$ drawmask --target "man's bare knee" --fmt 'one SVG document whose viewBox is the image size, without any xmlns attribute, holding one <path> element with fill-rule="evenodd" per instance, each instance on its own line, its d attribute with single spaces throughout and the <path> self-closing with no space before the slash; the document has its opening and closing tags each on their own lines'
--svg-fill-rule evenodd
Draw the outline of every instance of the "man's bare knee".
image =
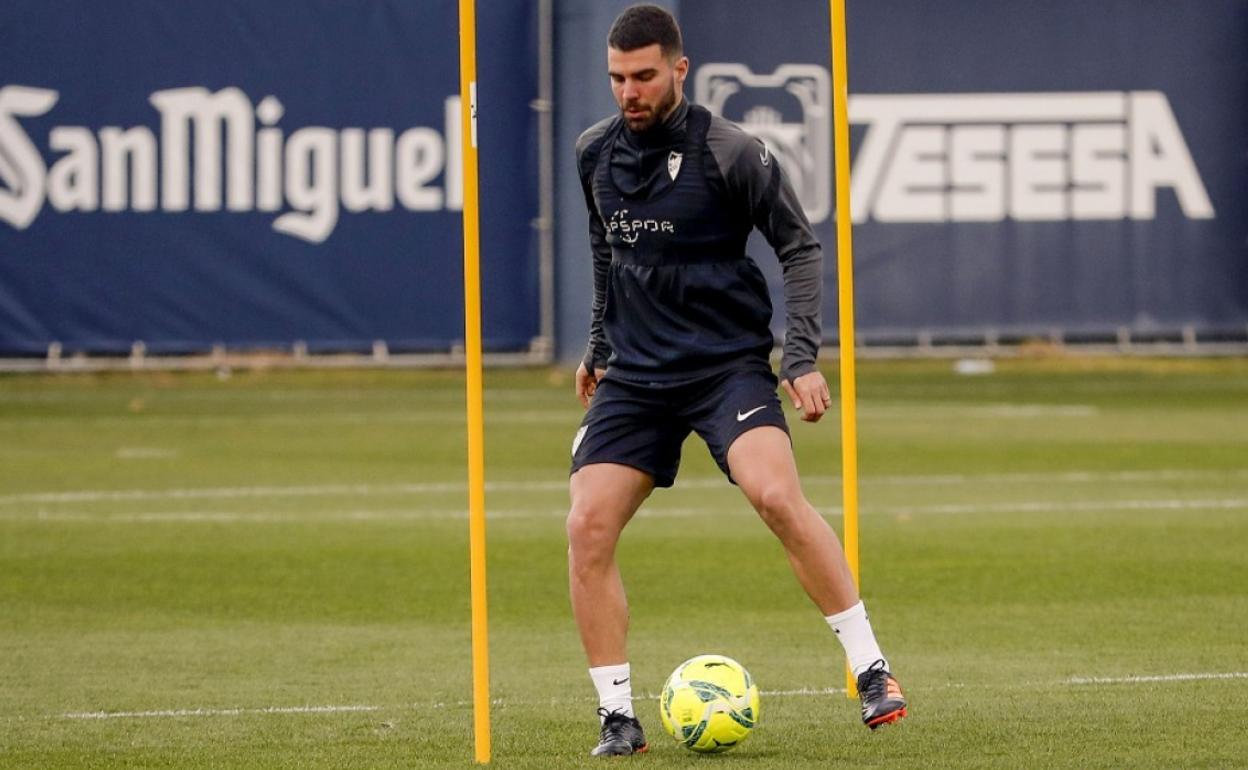
<svg viewBox="0 0 1248 770">
<path fill-rule="evenodd" d="M 586 566 L 591 563 L 609 560 L 614 551 L 622 529 L 616 524 L 617 517 L 604 507 L 588 502 L 574 504 L 567 518 L 566 524 L 569 546 L 569 554 L 577 564 Z"/>
<path fill-rule="evenodd" d="M 774 532 L 781 537 L 800 528 L 802 521 L 808 513 L 810 507 L 799 489 L 791 484 L 773 483 L 764 486 L 753 495 L 751 501 L 766 525 Z"/>
</svg>

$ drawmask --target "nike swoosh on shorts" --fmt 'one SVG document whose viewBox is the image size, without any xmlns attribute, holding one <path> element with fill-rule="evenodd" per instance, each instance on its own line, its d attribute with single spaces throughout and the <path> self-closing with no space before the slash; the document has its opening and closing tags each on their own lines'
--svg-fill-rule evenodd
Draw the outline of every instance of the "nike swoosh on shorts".
<svg viewBox="0 0 1248 770">
<path fill-rule="evenodd" d="M 742 422 L 744 421 L 754 414 L 766 408 L 766 405 L 762 405 L 745 412 L 738 410 L 736 417 L 737 422 Z"/>
</svg>

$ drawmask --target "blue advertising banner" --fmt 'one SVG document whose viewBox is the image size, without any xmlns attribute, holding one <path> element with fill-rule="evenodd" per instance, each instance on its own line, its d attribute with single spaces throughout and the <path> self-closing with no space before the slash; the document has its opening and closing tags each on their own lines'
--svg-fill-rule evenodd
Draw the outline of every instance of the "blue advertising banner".
<svg viewBox="0 0 1248 770">
<path fill-rule="evenodd" d="M 453 1 L 191 0 L 173 3 L 156 0 L 8 0 L 0 6 L 0 355 L 40 354 L 57 341 L 68 351 L 116 352 L 142 340 L 152 353 L 194 353 L 218 343 L 237 348 L 287 347 L 301 339 L 312 352 L 366 349 L 379 339 L 398 351 L 446 351 L 463 337 L 457 4 Z M 538 213 L 535 124 L 530 102 L 536 95 L 536 26 L 525 0 L 493 0 L 479 27 L 483 234 L 484 334 L 487 350 L 525 350 L 539 331 L 538 259 L 531 221 Z"/>
<path fill-rule="evenodd" d="M 907 334 L 1047 333 L 1096 334 L 1122 329 L 1141 335 L 1190 327 L 1210 334 L 1229 329 L 1243 335 L 1248 316 L 1248 3 L 1232 0 L 1179 3 L 1150 0 L 1108 2 L 995 0 L 931 3 L 918 0 L 876 0 L 848 4 L 852 186 L 858 324 L 868 339 Z M 696 101 L 761 135 L 785 164 L 829 254 L 826 311 L 835 319 L 831 104 L 827 4 L 788 0 L 762 4 L 740 0 L 681 0 L 680 16 L 692 65 L 687 93 Z"/>
</svg>

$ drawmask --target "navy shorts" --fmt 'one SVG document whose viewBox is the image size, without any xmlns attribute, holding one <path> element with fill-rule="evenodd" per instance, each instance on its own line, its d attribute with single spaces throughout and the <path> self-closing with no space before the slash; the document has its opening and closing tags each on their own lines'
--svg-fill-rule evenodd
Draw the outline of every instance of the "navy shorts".
<svg viewBox="0 0 1248 770">
<path fill-rule="evenodd" d="M 759 426 L 775 426 L 789 433 L 777 391 L 778 379 L 768 368 L 751 367 L 732 370 L 678 385 L 644 383 L 615 379 L 608 375 L 600 381 L 572 445 L 572 473 L 588 464 L 613 463 L 634 467 L 652 476 L 657 487 L 671 487 L 677 474 L 683 441 L 694 430 L 706 443 L 717 465 L 731 479 L 727 459 L 729 447 L 742 433 Z"/>
</svg>

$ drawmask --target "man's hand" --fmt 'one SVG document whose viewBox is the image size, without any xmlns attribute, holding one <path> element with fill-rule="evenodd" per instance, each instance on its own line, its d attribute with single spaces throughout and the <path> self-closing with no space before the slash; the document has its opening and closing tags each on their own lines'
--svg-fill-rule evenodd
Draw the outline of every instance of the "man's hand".
<svg viewBox="0 0 1248 770">
<path fill-rule="evenodd" d="M 590 401 L 595 393 L 598 381 L 607 373 L 605 369 L 594 369 L 592 375 L 583 361 L 578 367 L 575 377 L 575 384 L 576 394 L 583 407 L 588 409 Z"/>
<path fill-rule="evenodd" d="M 816 370 L 800 376 L 791 382 L 783 379 L 781 385 L 791 400 L 795 408 L 799 410 L 803 421 L 816 422 L 820 420 L 831 404 L 829 387 L 822 373 Z"/>
</svg>

